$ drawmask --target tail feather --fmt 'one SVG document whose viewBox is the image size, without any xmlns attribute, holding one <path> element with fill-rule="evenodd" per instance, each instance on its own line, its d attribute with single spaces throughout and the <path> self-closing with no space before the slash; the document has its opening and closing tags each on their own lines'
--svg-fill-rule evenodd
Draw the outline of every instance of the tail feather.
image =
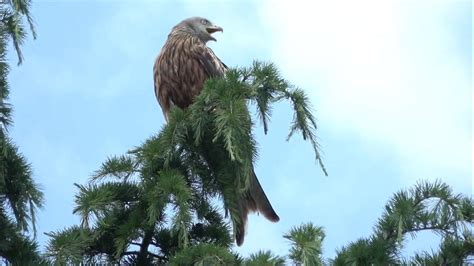
<svg viewBox="0 0 474 266">
<path fill-rule="evenodd" d="M 276 213 L 271 205 L 253 170 L 252 169 L 252 173 L 248 191 L 244 196 L 240 199 L 239 204 L 241 223 L 235 225 L 236 227 L 235 234 L 237 245 L 240 246 L 243 244 L 245 233 L 246 225 L 249 212 L 257 212 L 263 214 L 264 217 L 273 222 L 278 222 L 280 218 Z"/>
</svg>

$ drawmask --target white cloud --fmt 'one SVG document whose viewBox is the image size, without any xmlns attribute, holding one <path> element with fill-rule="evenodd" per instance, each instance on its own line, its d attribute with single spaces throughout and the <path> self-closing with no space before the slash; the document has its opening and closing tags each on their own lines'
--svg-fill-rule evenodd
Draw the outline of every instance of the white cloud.
<svg viewBox="0 0 474 266">
<path fill-rule="evenodd" d="M 460 40 L 451 35 L 449 24 L 453 16 L 450 2 L 410 2 L 365 0 L 361 1 L 263 1 L 260 7 L 261 20 L 272 33 L 272 57 L 289 79 L 306 88 L 311 88 L 310 94 L 322 124 L 335 130 L 344 130 L 368 139 L 385 142 L 398 153 L 402 160 L 402 177 L 409 183 L 420 178 L 447 178 L 453 185 L 462 187 L 469 184 L 471 157 L 469 149 L 472 140 L 470 122 L 471 81 L 456 45 Z"/>
</svg>

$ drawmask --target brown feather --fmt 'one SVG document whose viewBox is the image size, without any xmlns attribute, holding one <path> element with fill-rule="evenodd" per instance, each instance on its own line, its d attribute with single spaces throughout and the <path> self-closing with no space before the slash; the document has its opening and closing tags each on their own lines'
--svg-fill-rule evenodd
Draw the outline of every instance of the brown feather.
<svg viewBox="0 0 474 266">
<path fill-rule="evenodd" d="M 174 104 L 181 108 L 185 108 L 192 104 L 195 98 L 202 90 L 205 82 L 208 78 L 213 77 L 223 76 L 227 68 L 207 45 L 189 30 L 183 21 L 172 29 L 166 42 L 156 60 L 153 69 L 155 94 L 167 122 L 170 109 Z M 253 170 L 248 190 L 239 201 L 239 208 L 242 223 L 234 224 L 237 245 L 243 245 L 248 214 L 251 212 L 260 212 L 269 220 L 273 222 L 279 221 L 279 218 L 273 209 L 260 184 Z"/>
<path fill-rule="evenodd" d="M 200 93 L 206 80 L 210 77 L 221 76 L 225 73 L 227 67 L 218 59 L 210 48 L 196 36 L 182 30 L 182 26 L 178 24 L 169 35 L 167 40 L 156 60 L 154 66 L 154 76 L 155 94 L 166 119 L 170 109 L 173 104 L 181 108 L 186 108 L 193 102 L 195 97 Z"/>
<path fill-rule="evenodd" d="M 261 213 L 264 217 L 273 222 L 278 222 L 280 219 L 274 210 L 258 180 L 253 169 L 252 173 L 248 192 L 241 198 L 239 202 L 239 206 L 241 214 L 242 223 L 237 225 L 236 236 L 236 241 L 238 246 L 241 246 L 243 243 L 245 235 L 245 229 L 249 213 L 254 212 Z"/>
</svg>

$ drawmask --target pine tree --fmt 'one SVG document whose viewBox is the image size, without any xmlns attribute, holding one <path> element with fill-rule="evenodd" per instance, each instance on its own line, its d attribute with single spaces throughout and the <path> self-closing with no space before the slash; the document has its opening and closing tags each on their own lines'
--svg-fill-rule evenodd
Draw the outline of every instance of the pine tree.
<svg viewBox="0 0 474 266">
<path fill-rule="evenodd" d="M 338 251 L 335 259 L 325 260 L 321 257 L 322 249 L 322 242 L 325 236 L 323 228 L 315 226 L 311 223 L 303 224 L 290 230 L 290 231 L 282 237 L 290 241 L 291 248 L 287 257 L 296 265 L 453 265 L 471 265 L 474 261 L 474 201 L 472 197 L 459 194 L 454 194 L 449 186 L 441 181 L 431 182 L 422 181 L 409 190 L 402 190 L 394 194 L 386 205 L 385 210 L 375 227 L 373 235 L 348 244 Z M 441 236 L 441 243 L 437 251 L 418 253 L 412 259 L 403 255 L 403 243 L 410 237 L 416 241 L 416 233 L 422 231 L 430 231 Z M 244 260 L 243 266 L 247 262 L 251 265 L 281 265 L 284 261 L 283 257 L 273 256 L 270 251 L 261 251 Z"/>
<path fill-rule="evenodd" d="M 74 211 L 82 220 L 82 225 L 51 233 L 51 239 L 48 245 L 48 255 L 52 261 L 63 263 L 99 261 L 120 262 L 132 262 L 141 264 L 170 262 L 176 264 L 185 264 L 190 256 L 205 263 L 210 259 L 225 265 L 231 260 L 242 261 L 227 251 L 234 240 L 228 229 L 238 222 L 238 203 L 239 193 L 245 193 L 253 163 L 257 156 L 256 145 L 252 130 L 255 123 L 249 111 L 249 105 L 254 103 L 266 134 L 273 103 L 286 99 L 293 103 L 294 117 L 288 138 L 298 131 L 313 145 L 317 160 L 326 174 L 315 135 L 316 125 L 305 93 L 282 79 L 274 65 L 255 62 L 252 67 L 229 70 L 224 78 L 208 80 L 194 104 L 184 110 L 177 108 L 172 109 L 168 122 L 158 134 L 124 155 L 109 158 L 93 176 L 87 185 L 76 185 L 79 190 Z M 230 213 L 230 225 L 225 221 Z M 210 258 L 199 254 L 213 254 Z"/>
<path fill-rule="evenodd" d="M 474 200 L 470 197 L 459 194 L 455 195 L 447 184 L 438 181 L 433 183 L 429 182 L 420 182 L 409 190 L 402 190 L 395 194 L 385 207 L 385 211 L 376 226 L 373 235 L 368 238 L 359 239 L 342 248 L 333 261 L 333 265 L 398 265 L 402 264 L 411 265 L 461 265 L 467 263 L 474 255 L 474 234 L 473 230 L 474 220 Z M 442 243 L 438 252 L 417 254 L 412 260 L 402 257 L 403 242 L 410 236 L 415 239 L 416 233 L 421 231 L 430 231 L 442 236 Z"/>
<path fill-rule="evenodd" d="M 32 19 L 29 13 L 30 0 L 16 0 L 12 1 L 3 1 L 0 5 L 0 257 L 6 262 L 23 265 L 33 263 L 37 264 L 41 262 L 37 245 L 27 234 L 31 229 L 36 236 L 36 209 L 43 205 L 43 196 L 37 185 L 32 178 L 32 174 L 30 166 L 9 137 L 7 130 L 12 123 L 11 114 L 11 106 L 7 102 L 9 91 L 8 81 L 9 65 L 7 59 L 7 49 L 11 40 L 18 56 L 18 65 L 22 62 L 23 58 L 20 48 L 27 34 L 23 21 L 26 20 L 29 24 L 31 33 L 36 37 Z"/>
<path fill-rule="evenodd" d="M 81 224 L 51 233 L 46 254 L 51 262 L 62 264 L 95 263 L 167 264 L 176 265 L 282 265 L 286 258 L 298 265 L 397 265 L 414 263 L 444 265 L 465 263 L 474 255 L 472 226 L 474 222 L 474 204 L 472 198 L 454 194 L 446 183 L 421 182 L 411 189 L 397 192 L 388 203 L 372 235 L 344 246 L 331 261 L 322 259 L 322 243 L 326 234 L 322 228 L 309 223 L 294 228 L 284 236 L 292 245 L 287 257 L 274 256 L 270 251 L 261 251 L 245 259 L 232 252 L 233 239 L 232 226 L 236 221 L 225 219 L 236 210 L 238 193 L 245 192 L 249 170 L 256 157 L 256 145 L 252 130 L 255 123 L 249 111 L 249 105 L 254 104 L 266 134 L 273 103 L 287 98 L 293 103 L 294 117 L 289 136 L 298 131 L 313 145 L 317 160 L 325 174 L 315 134 L 316 126 L 305 92 L 289 85 L 278 73 L 274 65 L 255 62 L 251 68 L 231 69 L 224 78 L 209 80 L 194 104 L 185 110 L 173 108 L 168 122 L 159 133 L 125 154 L 108 158 L 85 185 L 76 184 L 78 190 L 74 212 L 81 217 Z M 444 237 L 439 252 L 418 254 L 415 258 L 405 258 L 402 254 L 403 243 L 407 237 L 423 230 L 433 231 Z"/>
</svg>

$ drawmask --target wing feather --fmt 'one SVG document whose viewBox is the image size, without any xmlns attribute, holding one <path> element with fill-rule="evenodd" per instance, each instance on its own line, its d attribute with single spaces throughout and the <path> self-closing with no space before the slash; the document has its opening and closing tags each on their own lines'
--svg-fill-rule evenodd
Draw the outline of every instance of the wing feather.
<svg viewBox="0 0 474 266">
<path fill-rule="evenodd" d="M 198 60 L 208 76 L 209 77 L 215 77 L 222 76 L 228 68 L 214 53 L 211 49 L 203 44 L 199 44 L 192 47 L 192 53 Z"/>
</svg>

